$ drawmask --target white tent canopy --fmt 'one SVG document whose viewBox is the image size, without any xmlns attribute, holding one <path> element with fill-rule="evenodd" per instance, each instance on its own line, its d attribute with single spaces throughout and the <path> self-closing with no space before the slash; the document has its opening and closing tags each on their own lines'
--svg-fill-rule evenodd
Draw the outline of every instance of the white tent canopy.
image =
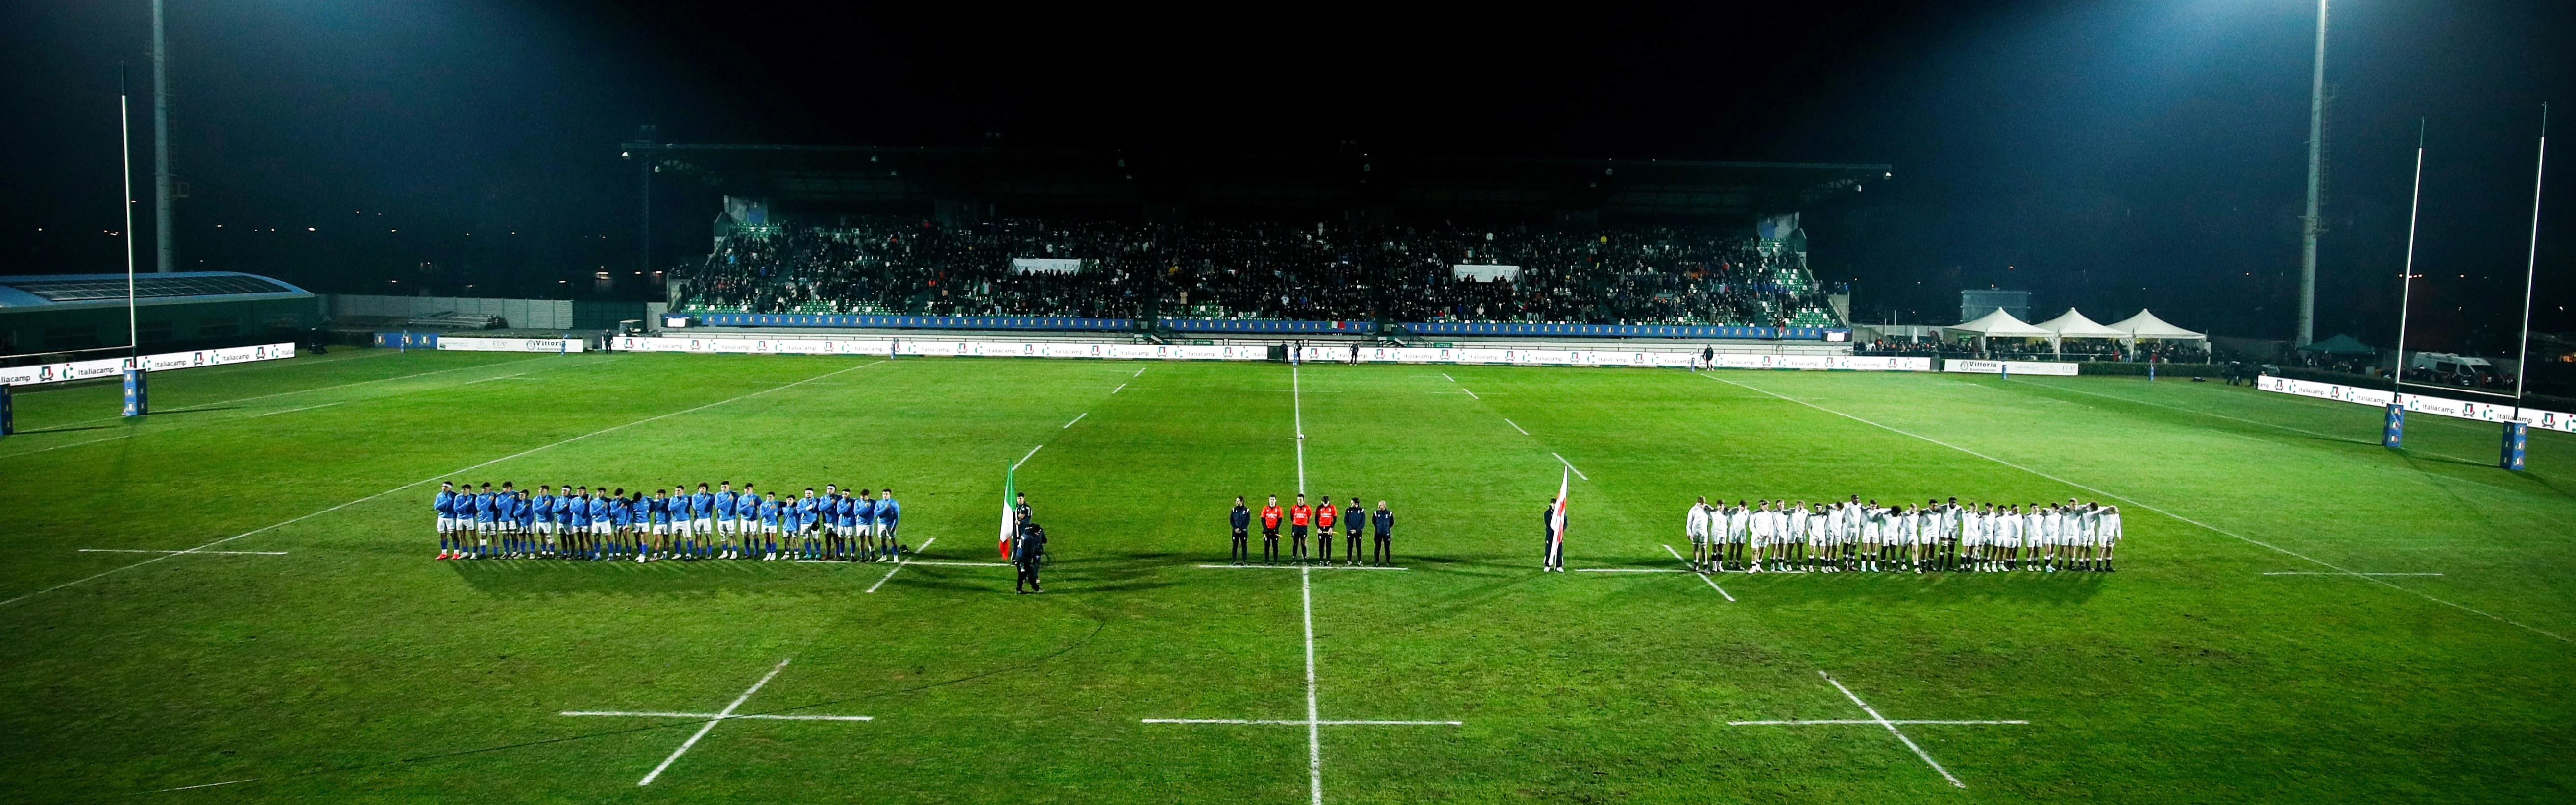
<svg viewBox="0 0 2576 805">
<path fill-rule="evenodd" d="M 2150 311 L 2142 309 L 2138 314 L 2108 326 L 2112 329 L 2120 331 L 2132 339 L 2185 340 L 2206 340 L 2205 334 L 2187 330 L 2168 323 L 2153 315 Z"/>
<path fill-rule="evenodd" d="M 2051 332 L 2056 338 L 2130 338 L 2131 332 L 2099 324 L 2070 307 L 2064 314 L 2050 320 L 2032 325 Z"/>
<path fill-rule="evenodd" d="M 2099 324 L 2070 307 L 2064 314 L 2033 326 L 2053 333 L 2049 339 L 2054 352 L 2063 356 L 2063 338 L 2102 338 L 2127 340 L 2132 337 L 2128 332 Z"/>
<path fill-rule="evenodd" d="M 1944 327 L 1944 331 L 1988 337 L 2053 338 L 2057 333 L 2030 325 L 1997 308 L 1993 312 L 1970 321 Z"/>
</svg>

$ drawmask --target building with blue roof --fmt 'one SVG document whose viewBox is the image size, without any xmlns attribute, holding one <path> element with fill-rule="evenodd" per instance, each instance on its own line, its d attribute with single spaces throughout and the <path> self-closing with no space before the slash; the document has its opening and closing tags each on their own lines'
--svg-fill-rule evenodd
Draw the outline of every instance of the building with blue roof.
<svg viewBox="0 0 2576 805">
<path fill-rule="evenodd" d="M 321 322 L 321 299 L 315 294 L 277 279 L 239 272 L 179 272 L 134 274 L 132 290 L 136 337 L 147 352 L 157 348 L 200 348 L 294 339 Z M 0 276 L 0 354 L 52 353 L 127 346 L 128 276 L 121 274 Z"/>
</svg>

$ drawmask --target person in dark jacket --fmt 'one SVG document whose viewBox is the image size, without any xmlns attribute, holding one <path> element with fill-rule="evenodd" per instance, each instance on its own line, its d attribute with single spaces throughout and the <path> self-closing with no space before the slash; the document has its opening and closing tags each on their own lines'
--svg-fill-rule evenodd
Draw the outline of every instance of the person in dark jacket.
<svg viewBox="0 0 2576 805">
<path fill-rule="evenodd" d="M 1248 534 L 1252 515 L 1246 505 L 1244 497 L 1238 496 L 1230 513 L 1230 523 L 1232 530 L 1230 561 L 1238 564 L 1249 560 Z"/>
<path fill-rule="evenodd" d="M 1014 590 L 1021 593 L 1042 592 L 1039 575 L 1044 549 L 1047 539 L 1043 527 L 1030 522 L 1024 529 L 1019 539 L 1020 544 L 1014 547 L 1012 560 L 1017 570 L 1017 577 Z"/>
<path fill-rule="evenodd" d="M 1350 564 L 1359 564 L 1363 561 L 1362 538 L 1365 512 L 1359 498 L 1355 496 L 1349 500 L 1349 505 L 1343 510 L 1343 521 L 1346 537 L 1345 561 Z"/>
<path fill-rule="evenodd" d="M 1372 520 L 1374 536 L 1374 562 L 1382 565 L 1391 561 L 1391 534 L 1395 524 L 1395 517 L 1389 508 L 1387 501 L 1381 500 L 1377 504 Z"/>
</svg>

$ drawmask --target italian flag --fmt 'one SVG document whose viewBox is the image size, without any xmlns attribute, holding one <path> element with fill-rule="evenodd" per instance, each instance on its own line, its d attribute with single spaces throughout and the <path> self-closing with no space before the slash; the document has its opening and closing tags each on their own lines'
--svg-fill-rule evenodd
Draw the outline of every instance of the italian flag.
<svg viewBox="0 0 2576 805">
<path fill-rule="evenodd" d="M 1015 530 L 1015 511 L 1013 505 L 1015 494 L 1015 469 L 1006 471 L 1006 481 L 1001 500 L 1000 521 L 997 548 L 1002 558 L 1007 559 L 1011 558 L 1011 543 Z"/>
</svg>

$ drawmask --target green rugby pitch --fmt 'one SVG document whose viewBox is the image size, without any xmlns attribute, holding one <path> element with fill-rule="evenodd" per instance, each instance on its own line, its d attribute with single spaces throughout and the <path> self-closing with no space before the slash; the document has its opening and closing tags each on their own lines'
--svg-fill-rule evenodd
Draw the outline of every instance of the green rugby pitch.
<svg viewBox="0 0 2576 805">
<path fill-rule="evenodd" d="M 2529 472 L 2493 470 L 2494 426 L 2416 416 L 2404 452 L 2377 447 L 2378 410 L 2170 379 L 1395 366 L 1246 364 L 594 354 L 556 355 L 358 352 L 154 375 L 157 415 L 120 422 L 110 384 L 20 393 L 18 434 L 0 443 L 0 798 L 13 802 L 2016 802 L 2568 801 L 2576 784 L 2575 672 L 2576 438 L 2535 432 Z M 932 561 L 989 562 L 1004 467 L 1026 455 L 1018 480 L 1055 540 L 1045 595 L 1014 596 L 1004 567 L 730 562 L 436 561 L 428 499 L 438 479 L 646 487 L 731 479 L 769 489 L 894 486 L 905 504 L 905 537 Z M 1538 517 L 1563 461 L 1573 466 L 1570 568 L 1668 568 L 1692 497 L 2033 502 L 2077 497 L 2122 505 L 2128 535 L 2117 574 L 1723 574 L 1710 583 L 1683 573 L 1537 573 Z M 1231 496 L 1294 495 L 1302 476 L 1309 493 L 1392 502 L 1403 572 L 1223 570 Z M 871 717 L 854 720 L 561 715 L 567 711 Z"/>
</svg>

